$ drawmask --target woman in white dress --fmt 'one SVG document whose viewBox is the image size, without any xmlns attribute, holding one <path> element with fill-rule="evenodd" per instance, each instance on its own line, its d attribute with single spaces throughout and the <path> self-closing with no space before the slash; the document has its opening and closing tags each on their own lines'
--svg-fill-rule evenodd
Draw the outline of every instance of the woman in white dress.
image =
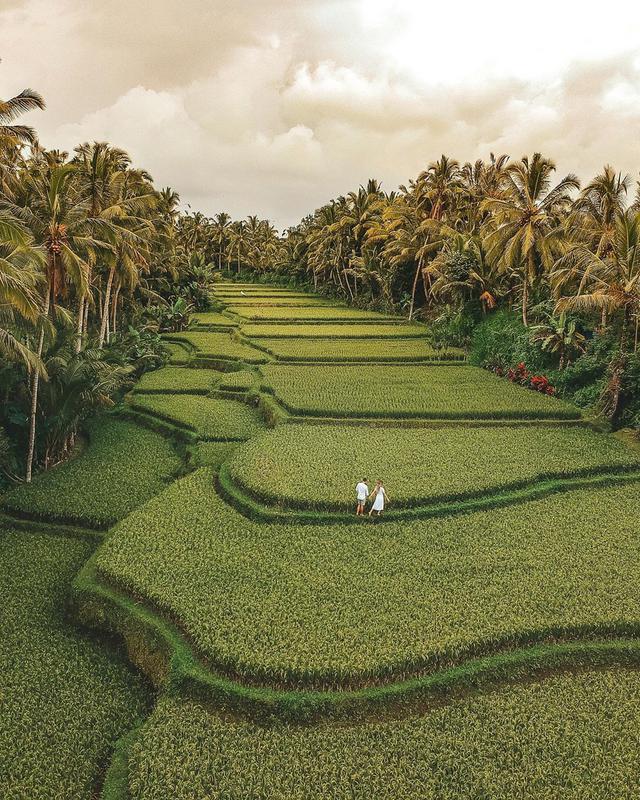
<svg viewBox="0 0 640 800">
<path fill-rule="evenodd" d="M 376 482 L 375 487 L 370 497 L 376 496 L 369 514 L 370 517 L 374 511 L 375 511 L 379 517 L 381 513 L 384 510 L 385 502 L 389 500 L 389 496 L 387 494 L 382 482 L 379 478 Z"/>
</svg>

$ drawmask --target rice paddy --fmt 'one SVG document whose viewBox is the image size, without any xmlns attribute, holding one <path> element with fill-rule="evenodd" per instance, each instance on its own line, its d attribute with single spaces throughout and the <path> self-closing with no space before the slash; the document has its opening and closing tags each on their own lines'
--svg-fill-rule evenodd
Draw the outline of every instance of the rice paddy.
<svg viewBox="0 0 640 800">
<path fill-rule="evenodd" d="M 4 494 L 0 557 L 8 624 L 4 649 L 0 748 L 2 797 L 150 800 L 212 798 L 462 800 L 467 798 L 604 800 L 635 797 L 640 787 L 637 764 L 639 688 L 640 447 L 587 426 L 576 407 L 467 365 L 460 348 L 434 348 L 424 325 L 283 288 L 229 282 L 211 287 L 215 310 L 196 314 L 193 329 L 167 336 L 171 364 L 142 377 L 117 414 L 88 424 L 88 444 L 72 460 Z M 381 518 L 355 517 L 355 482 L 383 478 L 390 499 Z M 122 652 L 153 680 L 158 693 L 153 709 L 147 709 L 143 681 L 124 666 Z M 94 638 L 102 630 L 123 638 L 120 656 Z M 89 634 L 61 616 L 64 607 L 95 633 Z M 82 527 L 64 535 L 50 526 L 64 522 Z M 95 550 L 96 528 L 109 528 Z"/>
</svg>

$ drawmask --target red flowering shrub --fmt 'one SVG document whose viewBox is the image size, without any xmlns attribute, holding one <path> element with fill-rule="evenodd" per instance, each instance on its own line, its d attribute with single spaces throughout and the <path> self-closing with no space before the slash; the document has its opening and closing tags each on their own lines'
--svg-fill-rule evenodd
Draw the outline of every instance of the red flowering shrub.
<svg viewBox="0 0 640 800">
<path fill-rule="evenodd" d="M 508 380 L 534 390 L 551 396 L 556 394 L 556 390 L 550 383 L 548 378 L 544 375 L 535 375 L 528 371 L 524 362 L 520 362 L 513 368 L 509 368 L 506 372 L 506 376 Z M 505 375 L 504 369 L 497 367 L 494 370 L 495 374 L 501 377 Z"/>
</svg>

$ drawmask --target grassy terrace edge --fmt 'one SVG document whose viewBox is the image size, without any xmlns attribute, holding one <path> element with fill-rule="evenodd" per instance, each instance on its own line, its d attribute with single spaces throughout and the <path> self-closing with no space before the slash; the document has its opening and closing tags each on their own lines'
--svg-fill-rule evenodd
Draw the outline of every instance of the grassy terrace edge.
<svg viewBox="0 0 640 800">
<path fill-rule="evenodd" d="M 592 487 L 598 488 L 630 482 L 640 482 L 640 469 L 632 464 L 628 466 L 589 468 L 564 475 L 543 472 L 533 480 L 516 482 L 494 487 L 492 491 L 456 494 L 449 497 L 441 496 L 421 505 L 410 507 L 391 508 L 385 511 L 385 516 L 375 520 L 375 524 L 382 524 L 386 521 L 433 518 L 504 507 L 542 498 L 548 495 Z M 233 479 L 225 462 L 218 472 L 216 487 L 223 499 L 241 513 L 254 521 L 269 522 L 343 524 L 362 524 L 353 513 L 337 512 L 306 508 L 301 504 L 286 502 L 275 508 L 263 497 Z"/>
<path fill-rule="evenodd" d="M 73 587 L 73 608 L 76 619 L 87 627 L 103 629 L 120 637 L 131 662 L 145 673 L 158 689 L 220 705 L 233 713 L 256 719 L 301 722 L 316 718 L 361 721 L 384 711 L 410 711 L 405 704 L 430 703 L 463 692 L 479 691 L 507 682 L 546 676 L 553 671 L 624 665 L 640 666 L 640 640 L 634 637 L 640 632 L 636 626 L 628 625 L 624 631 L 589 628 L 575 630 L 575 638 L 563 640 L 549 632 L 547 639 L 512 649 L 472 657 L 458 664 L 433 672 L 377 685 L 350 689 L 290 689 L 246 684 L 209 669 L 198 660 L 179 629 L 144 605 L 135 601 L 115 587 L 107 585 L 96 575 L 92 557 L 75 579 Z"/>
</svg>

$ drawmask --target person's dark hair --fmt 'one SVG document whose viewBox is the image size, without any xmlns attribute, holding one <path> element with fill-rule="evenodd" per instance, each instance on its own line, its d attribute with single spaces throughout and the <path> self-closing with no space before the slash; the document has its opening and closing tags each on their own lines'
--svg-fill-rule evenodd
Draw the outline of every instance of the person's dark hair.
<svg viewBox="0 0 640 800">
<path fill-rule="evenodd" d="M 363 477 L 362 480 L 363 482 L 367 482 L 368 480 L 368 478 L 367 477 Z"/>
</svg>

